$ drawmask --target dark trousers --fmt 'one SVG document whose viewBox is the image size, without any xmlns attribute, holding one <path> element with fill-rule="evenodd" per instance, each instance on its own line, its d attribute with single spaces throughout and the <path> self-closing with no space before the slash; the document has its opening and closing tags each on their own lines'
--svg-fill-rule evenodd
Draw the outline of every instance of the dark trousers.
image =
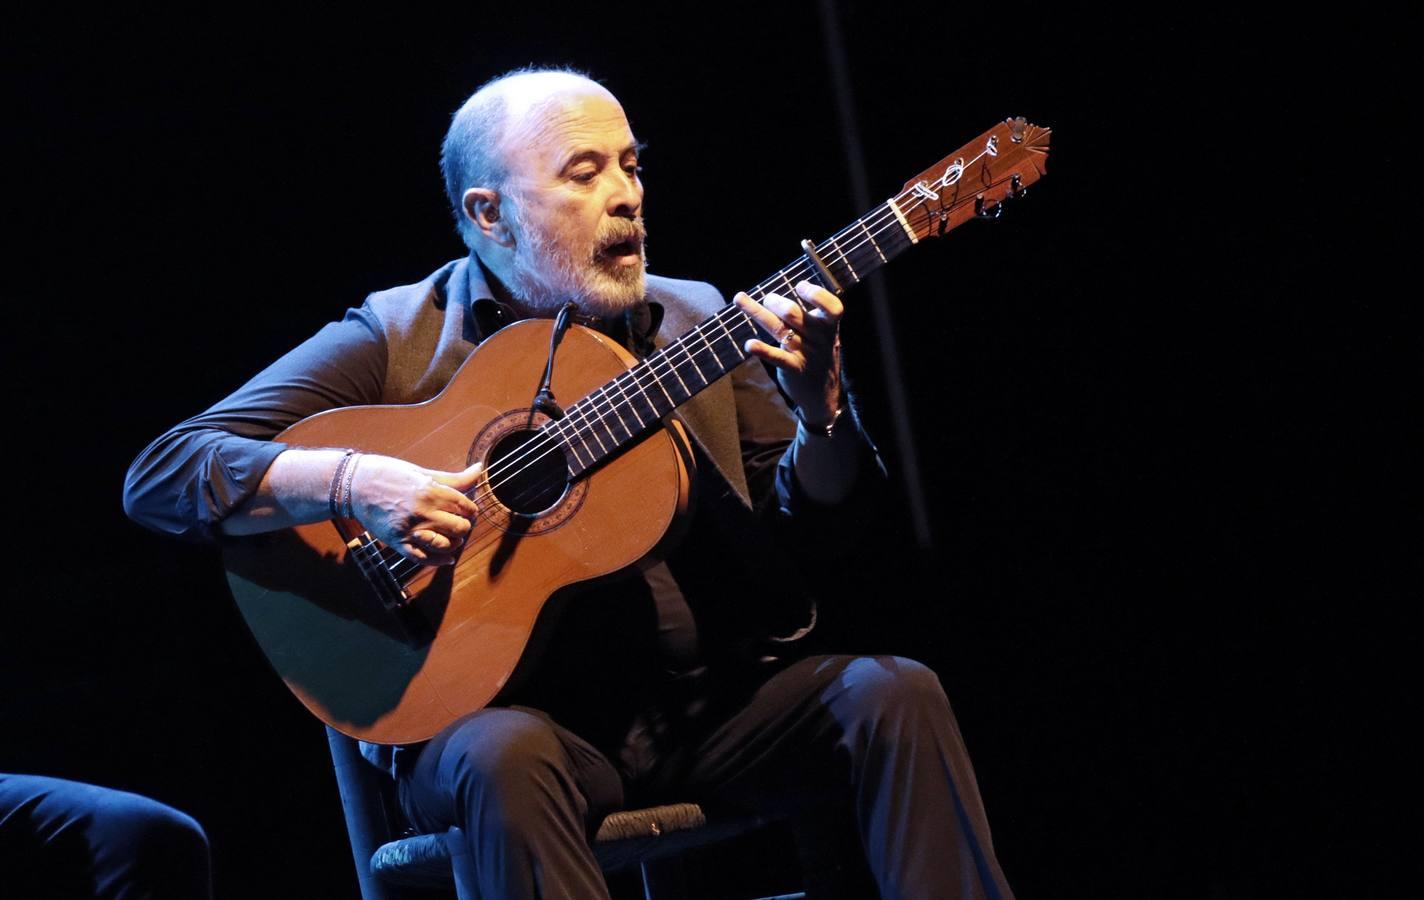
<svg viewBox="0 0 1424 900">
<path fill-rule="evenodd" d="M 657 762 L 633 791 L 748 810 L 795 813 L 825 802 L 842 803 L 852 809 L 871 872 L 883 898 L 1012 898 L 997 861 L 974 774 L 954 716 L 936 676 L 922 664 L 896 657 L 820 656 L 797 661 L 771 677 L 740 708 L 700 736 L 695 745 Z M 483 898 L 596 898 L 609 896 L 588 840 L 606 814 L 623 806 L 626 785 L 609 757 L 535 710 L 492 707 L 459 720 L 427 744 L 399 788 L 402 804 L 415 826 L 431 831 L 460 825 L 471 840 L 470 850 Z"/>
<path fill-rule="evenodd" d="M 149 798 L 112 789 L 42 776 L 0 774 L 0 894 L 20 898 L 103 898 L 107 900 L 143 900 L 161 898 L 199 900 L 210 896 L 208 843 L 202 828 L 191 817 Z"/>
</svg>

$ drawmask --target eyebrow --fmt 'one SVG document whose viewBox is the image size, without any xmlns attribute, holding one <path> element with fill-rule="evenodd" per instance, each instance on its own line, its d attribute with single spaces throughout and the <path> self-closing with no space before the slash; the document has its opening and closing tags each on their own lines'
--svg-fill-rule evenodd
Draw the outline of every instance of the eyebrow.
<svg viewBox="0 0 1424 900">
<path fill-rule="evenodd" d="M 588 159 L 602 159 L 605 154 L 593 149 L 584 149 L 570 155 L 560 168 L 560 174 L 567 172 L 569 168 L 578 163 Z M 616 158 L 621 158 L 631 153 L 640 156 L 646 147 L 646 142 L 636 141 L 619 150 Z"/>
</svg>

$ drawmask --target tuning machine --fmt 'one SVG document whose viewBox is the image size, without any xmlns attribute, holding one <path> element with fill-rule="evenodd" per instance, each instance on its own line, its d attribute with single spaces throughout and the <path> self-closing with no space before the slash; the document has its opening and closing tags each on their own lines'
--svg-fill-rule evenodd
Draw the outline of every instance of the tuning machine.
<svg viewBox="0 0 1424 900">
<path fill-rule="evenodd" d="M 1027 194 L 1027 188 L 1023 186 L 1020 174 L 1014 174 L 1011 178 L 1009 190 L 1003 199 L 992 204 L 987 203 L 983 194 L 976 196 L 975 203 L 975 216 L 980 219 L 993 220 L 1001 217 L 1004 203 L 1009 200 L 1017 199 Z"/>
</svg>

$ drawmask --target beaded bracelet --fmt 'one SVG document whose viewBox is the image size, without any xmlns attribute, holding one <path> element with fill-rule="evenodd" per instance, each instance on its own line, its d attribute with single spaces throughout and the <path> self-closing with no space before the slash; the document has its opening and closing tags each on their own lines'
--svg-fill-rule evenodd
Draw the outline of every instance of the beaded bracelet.
<svg viewBox="0 0 1424 900">
<path fill-rule="evenodd" d="M 332 519 L 338 518 L 341 513 L 342 505 L 340 501 L 340 494 L 343 484 L 343 475 L 356 452 L 353 448 L 347 450 L 335 469 L 329 491 L 329 509 Z"/>
<path fill-rule="evenodd" d="M 349 519 L 354 518 L 352 488 L 356 469 L 362 454 L 358 452 L 350 457 L 350 462 L 346 469 L 343 493 L 343 506 L 345 517 Z"/>
</svg>

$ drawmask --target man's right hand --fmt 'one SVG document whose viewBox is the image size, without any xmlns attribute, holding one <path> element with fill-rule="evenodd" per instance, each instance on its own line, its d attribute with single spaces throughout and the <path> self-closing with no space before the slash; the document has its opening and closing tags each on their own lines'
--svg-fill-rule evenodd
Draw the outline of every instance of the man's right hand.
<svg viewBox="0 0 1424 900">
<path fill-rule="evenodd" d="M 474 489 L 483 465 L 478 463 L 458 473 L 430 470 L 394 457 L 362 453 L 347 464 L 355 467 L 350 484 L 352 513 L 370 533 L 406 558 L 428 565 L 453 564 L 471 531 L 478 507 L 467 495 Z M 221 529 L 227 535 L 247 535 L 327 520 L 331 514 L 332 482 L 347 451 L 336 449 L 289 448 L 275 458 L 253 496 L 222 520 Z"/>
<path fill-rule="evenodd" d="M 363 453 L 352 462 L 357 467 L 351 482 L 352 508 L 356 518 L 378 539 L 407 558 L 428 565 L 449 565 L 455 562 L 472 528 L 478 509 L 468 495 L 477 483 L 483 463 L 477 463 L 460 472 L 445 472 L 427 469 L 396 458 Z"/>
</svg>

